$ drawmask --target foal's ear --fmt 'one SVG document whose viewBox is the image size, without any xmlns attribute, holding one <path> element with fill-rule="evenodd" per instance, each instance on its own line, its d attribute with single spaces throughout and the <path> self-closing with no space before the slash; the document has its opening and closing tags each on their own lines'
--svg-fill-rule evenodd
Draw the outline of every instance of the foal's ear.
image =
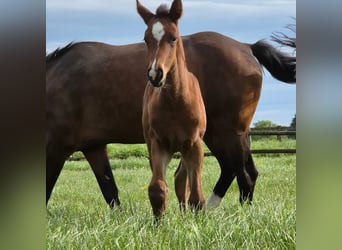
<svg viewBox="0 0 342 250">
<path fill-rule="evenodd" d="M 146 25 L 148 25 L 148 23 L 151 19 L 152 18 L 154 17 L 154 14 L 147 9 L 147 8 L 140 4 L 141 3 L 137 0 L 136 1 L 137 11 L 139 14 L 143 19 Z"/>
<path fill-rule="evenodd" d="M 169 11 L 169 16 L 171 19 L 172 20 L 173 20 L 176 24 L 182 15 L 182 1 L 180 0 L 174 0 L 171 6 L 170 13 Z"/>
</svg>

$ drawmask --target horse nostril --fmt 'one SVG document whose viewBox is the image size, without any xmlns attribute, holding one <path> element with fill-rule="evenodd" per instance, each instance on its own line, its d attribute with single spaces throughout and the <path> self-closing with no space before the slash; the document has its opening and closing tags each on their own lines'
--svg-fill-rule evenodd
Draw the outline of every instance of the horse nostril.
<svg viewBox="0 0 342 250">
<path fill-rule="evenodd" d="M 147 71 L 147 79 L 150 79 L 150 75 L 151 67 L 149 67 Z"/>
<path fill-rule="evenodd" d="M 163 77 L 163 72 L 161 68 L 155 69 L 154 69 L 151 67 L 149 67 L 147 71 L 147 77 L 150 83 L 155 87 L 160 87 L 162 85 L 161 81 Z"/>
<path fill-rule="evenodd" d="M 159 68 L 157 71 L 156 79 L 158 79 L 160 81 L 162 79 L 163 75 L 163 71 Z"/>
</svg>

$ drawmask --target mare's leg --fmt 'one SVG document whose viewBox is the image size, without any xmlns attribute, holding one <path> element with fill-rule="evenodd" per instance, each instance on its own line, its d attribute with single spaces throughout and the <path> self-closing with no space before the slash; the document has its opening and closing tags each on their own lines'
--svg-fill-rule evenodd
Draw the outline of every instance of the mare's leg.
<svg viewBox="0 0 342 250">
<path fill-rule="evenodd" d="M 152 178 L 148 188 L 148 193 L 154 216 L 158 219 L 162 217 L 164 213 L 167 206 L 167 199 L 168 193 L 167 186 L 165 180 L 166 172 L 166 168 L 171 158 L 171 154 L 160 145 L 155 139 L 152 139 L 148 142 L 150 162 L 152 173 Z"/>
<path fill-rule="evenodd" d="M 47 204 L 49 199 L 52 191 L 57 180 L 63 167 L 64 163 L 68 156 L 67 154 L 58 153 L 57 151 L 55 152 L 48 152 L 47 150 L 46 163 L 46 206 Z"/>
<path fill-rule="evenodd" d="M 211 127 L 207 125 L 207 128 L 204 140 L 206 144 L 212 153 L 216 158 L 219 164 L 221 171 L 219 178 L 212 192 L 207 200 L 206 205 L 208 207 L 215 208 L 219 206 L 228 189 L 235 177 L 236 173 L 234 167 L 234 162 L 232 152 L 232 148 L 234 148 L 233 142 L 236 135 L 228 133 L 223 130 L 218 131 L 216 130 L 210 129 Z"/>
<path fill-rule="evenodd" d="M 182 160 L 181 160 L 177 169 L 175 173 L 175 176 L 174 183 L 176 195 L 178 199 L 181 211 L 184 211 L 188 200 L 189 190 L 188 182 L 187 171 L 182 162 Z"/>
<path fill-rule="evenodd" d="M 250 152 L 247 138 L 244 133 L 238 134 L 227 131 L 220 131 L 219 135 L 207 129 L 205 140 L 206 144 L 218 161 L 221 169 L 221 173 L 212 193 L 208 199 L 206 205 L 213 208 L 218 207 L 221 201 L 235 177 L 236 175 L 240 192 L 240 197 L 239 199 L 241 203 L 247 200 L 250 202 L 252 200 L 255 183 L 258 173 L 254 165 Z"/>
<path fill-rule="evenodd" d="M 82 151 L 88 161 L 89 162 L 94 173 L 103 195 L 108 205 L 112 208 L 116 205 L 120 205 L 118 194 L 118 189 L 115 182 L 108 158 L 106 148 L 106 144 L 98 147 L 85 150 Z"/>
<path fill-rule="evenodd" d="M 182 163 L 186 169 L 188 174 L 189 183 L 190 189 L 190 193 L 188 203 L 191 208 L 200 209 L 204 206 L 205 200 L 203 195 L 201 178 L 204 154 L 201 140 L 197 140 L 195 143 L 185 150 L 182 150 Z"/>
<path fill-rule="evenodd" d="M 241 143 L 240 141 L 241 147 L 241 153 L 240 157 L 242 161 L 241 165 L 238 165 L 237 174 L 237 179 L 239 187 L 240 193 L 240 197 L 239 199 L 241 204 L 245 202 L 246 201 L 250 204 L 253 198 L 253 194 L 256 180 L 258 176 L 258 173 L 255 167 L 250 151 L 248 142 L 247 137 L 245 137 L 241 136 Z"/>
<path fill-rule="evenodd" d="M 255 166 L 251 153 L 249 152 L 247 163 L 246 168 L 247 166 L 247 171 L 250 177 L 252 182 L 252 186 L 250 192 L 249 198 L 250 200 L 248 201 L 252 202 L 254 191 L 256 181 L 258 176 L 258 172 Z"/>
</svg>

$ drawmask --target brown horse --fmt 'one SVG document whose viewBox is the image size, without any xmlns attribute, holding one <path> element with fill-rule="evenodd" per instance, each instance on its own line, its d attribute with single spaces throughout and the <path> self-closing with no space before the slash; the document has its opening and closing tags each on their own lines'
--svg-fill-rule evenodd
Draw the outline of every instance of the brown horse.
<svg viewBox="0 0 342 250">
<path fill-rule="evenodd" d="M 202 208 L 205 202 L 202 190 L 201 175 L 204 155 L 202 145 L 202 140 L 206 126 L 206 114 L 197 78 L 187 70 L 182 40 L 178 28 L 178 21 L 182 14 L 182 0 L 174 0 L 169 11 L 163 4 L 158 8 L 155 15 L 137 1 L 137 10 L 147 26 L 144 39 L 146 43 L 149 61 L 148 80 L 143 99 L 143 107 L 142 122 L 144 138 L 148 148 L 152 177 L 148 190 L 150 200 L 154 215 L 158 218 L 162 216 L 166 208 L 168 191 L 165 181 L 166 168 L 173 154 L 177 151 L 181 153 L 181 162 L 175 176 L 175 189 L 181 208 L 185 208 L 187 200 L 187 181 L 189 180 L 190 191 L 189 202 L 190 206 L 197 209 Z"/>
<path fill-rule="evenodd" d="M 99 184 L 106 201 L 111 207 L 119 202 L 118 192 L 107 156 L 106 143 L 144 143 L 141 121 L 143 96 L 146 83 L 146 70 L 148 66 L 146 46 L 142 43 L 120 46 L 115 46 L 93 42 L 81 42 L 68 45 L 49 54 L 46 58 L 46 118 L 47 122 L 46 139 L 46 201 L 47 203 L 66 159 L 75 151 L 82 151 L 90 164 Z M 262 65 L 278 80 L 289 83 L 295 82 L 296 59 L 278 51 L 273 47 L 262 41 L 252 44 L 241 43 L 228 37 L 212 32 L 203 32 L 182 37 L 187 66 L 190 71 L 198 78 L 206 110 L 207 124 L 204 141 L 218 161 L 221 169 L 221 174 L 207 203 L 211 206 L 218 206 L 234 178 L 237 177 L 240 190 L 240 200 L 252 199 L 254 186 L 257 175 L 247 141 L 247 133 L 258 102 L 262 84 Z"/>
</svg>

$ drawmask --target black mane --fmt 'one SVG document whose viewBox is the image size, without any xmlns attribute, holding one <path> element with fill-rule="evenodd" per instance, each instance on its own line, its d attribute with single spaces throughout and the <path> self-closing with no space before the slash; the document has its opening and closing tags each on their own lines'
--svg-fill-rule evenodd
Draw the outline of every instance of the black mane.
<svg viewBox="0 0 342 250">
<path fill-rule="evenodd" d="M 76 43 L 72 42 L 68 43 L 70 44 L 65 45 L 67 46 L 61 48 L 59 47 L 55 50 L 47 55 L 46 56 L 46 63 L 50 63 L 56 59 L 60 57 L 70 50 Z"/>
</svg>

